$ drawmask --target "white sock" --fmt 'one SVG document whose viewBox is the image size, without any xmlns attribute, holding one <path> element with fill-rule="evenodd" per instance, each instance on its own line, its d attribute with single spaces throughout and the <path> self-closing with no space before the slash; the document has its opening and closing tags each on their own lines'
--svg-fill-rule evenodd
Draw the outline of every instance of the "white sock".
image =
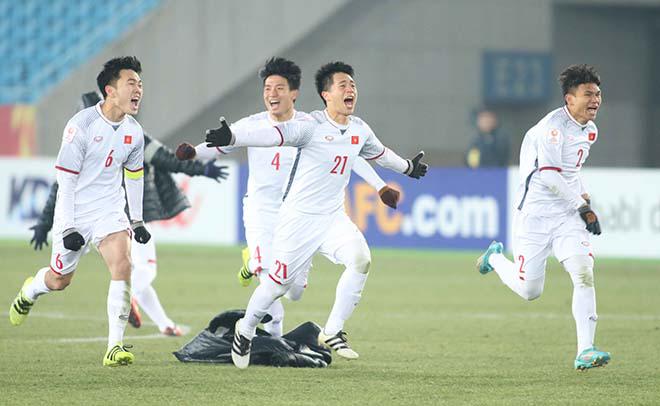
<svg viewBox="0 0 660 406">
<path fill-rule="evenodd" d="M 593 347 L 597 321 L 596 302 L 593 273 L 593 259 L 586 256 L 575 256 L 567 259 L 562 263 L 570 276 L 574 286 L 572 304 L 572 312 L 576 323 L 577 343 L 577 355 L 586 349 Z"/>
<path fill-rule="evenodd" d="M 49 268 L 41 268 L 37 273 L 31 283 L 27 285 L 24 291 L 25 296 L 32 301 L 35 301 L 38 297 L 51 291 L 45 284 L 45 275 L 49 270 Z"/>
<path fill-rule="evenodd" d="M 150 319 L 156 324 L 161 332 L 165 330 L 168 327 L 174 327 L 174 322 L 166 315 L 165 311 L 160 302 L 157 294 L 153 286 L 149 285 L 140 291 L 132 292 L 139 305 Z"/>
<path fill-rule="evenodd" d="M 281 299 L 277 299 L 270 307 L 267 313 L 272 316 L 272 321 L 264 324 L 263 326 L 265 331 L 275 337 L 281 337 L 283 333 L 283 327 L 284 309 L 282 304 Z"/>
<path fill-rule="evenodd" d="M 362 291 L 366 283 L 368 273 L 360 273 L 348 268 L 343 273 L 337 285 L 336 292 L 336 299 L 328 319 L 324 328 L 325 335 L 333 335 L 342 330 L 345 322 L 350 317 L 361 298 Z"/>
<path fill-rule="evenodd" d="M 108 349 L 119 343 L 123 343 L 123 338 L 130 311 L 130 285 L 127 281 L 119 280 L 111 280 L 109 286 L 107 302 L 107 310 L 109 327 L 108 342 Z"/>
<path fill-rule="evenodd" d="M 270 280 L 264 280 L 254 291 L 250 299 L 247 307 L 245 316 L 239 324 L 239 333 L 249 339 L 253 338 L 255 334 L 257 326 L 263 317 L 268 311 L 274 302 L 285 293 L 287 288 Z"/>
</svg>

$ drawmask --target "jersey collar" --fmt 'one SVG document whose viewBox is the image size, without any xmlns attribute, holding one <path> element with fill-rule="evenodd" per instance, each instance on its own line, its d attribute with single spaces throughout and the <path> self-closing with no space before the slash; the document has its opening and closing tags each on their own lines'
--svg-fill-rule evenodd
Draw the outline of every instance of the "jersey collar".
<svg viewBox="0 0 660 406">
<path fill-rule="evenodd" d="M 348 124 L 344 125 L 338 123 L 331 119 L 328 113 L 327 114 L 327 109 L 323 111 L 325 116 L 329 123 L 341 131 L 345 131 L 350 125 L 350 115 Z"/>
<path fill-rule="evenodd" d="M 297 110 L 293 109 L 293 114 L 290 120 L 282 121 L 282 122 L 274 120 L 270 115 L 268 111 L 266 111 L 266 115 L 269 122 L 274 126 L 285 123 L 295 120 L 297 113 L 298 113 Z"/>
<path fill-rule="evenodd" d="M 104 101 L 99 101 L 95 106 L 95 108 L 97 112 L 103 120 L 111 126 L 116 129 L 119 126 L 126 120 L 126 114 L 124 117 L 121 121 L 117 122 L 110 121 L 103 113 L 101 109 L 101 105 Z"/>
</svg>

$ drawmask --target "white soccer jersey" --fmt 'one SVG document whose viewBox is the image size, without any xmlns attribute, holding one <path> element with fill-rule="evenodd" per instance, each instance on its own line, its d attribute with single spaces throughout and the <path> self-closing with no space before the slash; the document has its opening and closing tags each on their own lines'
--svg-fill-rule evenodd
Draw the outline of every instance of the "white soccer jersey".
<svg viewBox="0 0 660 406">
<path fill-rule="evenodd" d="M 552 111 L 548 114 L 526 133 L 521 147 L 520 158 L 520 182 L 518 194 L 515 203 L 517 208 L 525 213 L 548 217 L 576 211 L 569 201 L 560 197 L 539 180 L 539 171 L 550 170 L 558 171 L 570 189 L 577 194 L 585 193 L 578 173 L 589 156 L 590 147 L 598 139 L 598 131 L 596 125 L 591 121 L 583 125 L 578 122 L 571 116 L 566 107 L 562 107 Z"/>
<path fill-rule="evenodd" d="M 66 229 L 72 227 L 79 223 L 94 221 L 101 215 L 111 210 L 123 211 L 126 205 L 125 195 L 122 183 L 124 167 L 131 172 L 141 171 L 143 166 L 144 139 L 142 127 L 133 117 L 128 115 L 120 122 L 111 122 L 101 113 L 100 104 L 82 110 L 70 119 L 64 130 L 62 143 L 56 162 L 56 170 L 77 175 L 74 197 L 73 219 L 68 213 L 71 208 L 63 208 L 58 195 L 55 211 L 55 223 Z"/>
<path fill-rule="evenodd" d="M 309 214 L 328 214 L 344 209 L 345 188 L 349 181 L 353 164 L 359 155 L 369 160 L 378 158 L 384 154 L 386 149 L 368 125 L 358 117 L 350 116 L 348 125 L 341 125 L 331 120 L 325 111 L 316 111 L 311 113 L 314 121 L 292 121 L 275 127 L 281 132 L 282 144 L 299 147 L 284 197 L 284 205 L 299 212 Z"/>
</svg>

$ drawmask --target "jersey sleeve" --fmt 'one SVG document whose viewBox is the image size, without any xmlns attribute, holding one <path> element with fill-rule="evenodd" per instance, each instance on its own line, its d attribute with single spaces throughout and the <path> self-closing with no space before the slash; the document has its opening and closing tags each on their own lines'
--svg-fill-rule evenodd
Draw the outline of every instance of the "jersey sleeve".
<svg viewBox="0 0 660 406">
<path fill-rule="evenodd" d="M 311 140 L 317 124 L 307 121 L 291 121 L 272 127 L 267 127 L 255 129 L 241 128 L 232 126 L 231 129 L 235 139 L 232 146 L 247 147 L 260 147 L 291 146 L 300 147 L 308 144 Z"/>
<path fill-rule="evenodd" d="M 368 136 L 366 141 L 361 150 L 359 155 L 367 160 L 373 160 L 377 159 L 382 156 L 385 152 L 386 148 L 380 141 L 376 136 L 374 132 L 367 125 L 368 131 Z"/>
<path fill-rule="evenodd" d="M 353 171 L 365 181 L 373 187 L 376 191 L 380 191 L 386 184 L 380 176 L 376 172 L 370 164 L 361 157 L 357 157 L 354 163 L 353 167 Z"/>
<path fill-rule="evenodd" d="M 359 154 L 360 156 L 369 161 L 373 161 L 381 166 L 399 173 L 406 174 L 411 168 L 408 160 L 402 158 L 393 151 L 383 145 L 370 128 L 369 131 L 369 135 Z"/>
<path fill-rule="evenodd" d="M 124 182 L 129 212 L 130 221 L 142 221 L 142 209 L 144 185 L 143 171 L 144 161 L 144 137 L 142 131 L 141 132 L 133 149 L 124 163 Z"/>
<path fill-rule="evenodd" d="M 539 131 L 537 138 L 537 149 L 538 165 L 539 171 L 550 170 L 561 172 L 562 164 L 562 149 L 564 140 L 564 136 L 561 130 L 555 127 L 549 127 Z"/>
<path fill-rule="evenodd" d="M 85 134 L 75 123 L 69 122 L 65 128 L 63 133 L 62 142 L 56 161 L 56 169 L 76 175 L 80 173 L 86 151 Z"/>
</svg>

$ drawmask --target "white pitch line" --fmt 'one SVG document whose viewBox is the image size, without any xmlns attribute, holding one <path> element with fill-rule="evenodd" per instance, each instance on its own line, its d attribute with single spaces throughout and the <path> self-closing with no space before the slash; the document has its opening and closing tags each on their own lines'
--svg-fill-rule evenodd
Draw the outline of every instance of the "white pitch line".
<svg viewBox="0 0 660 406">
<path fill-rule="evenodd" d="M 52 343 L 67 344 L 83 343 L 100 342 L 106 342 L 109 338 L 106 336 L 102 336 L 98 337 L 91 337 L 69 338 L 52 339 L 42 340 L 35 340 L 35 341 Z M 171 338 L 159 333 L 154 334 L 134 336 L 124 336 L 124 340 L 138 340 L 161 339 Z"/>
</svg>

